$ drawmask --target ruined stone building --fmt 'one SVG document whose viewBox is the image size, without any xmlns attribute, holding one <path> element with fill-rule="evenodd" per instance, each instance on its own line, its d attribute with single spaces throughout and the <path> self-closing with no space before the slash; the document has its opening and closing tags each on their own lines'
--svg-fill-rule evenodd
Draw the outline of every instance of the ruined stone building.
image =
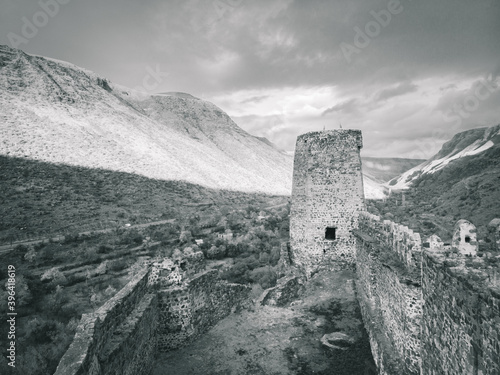
<svg viewBox="0 0 500 375">
<path fill-rule="evenodd" d="M 423 243 L 420 234 L 406 227 L 365 212 L 360 153 L 362 139 L 360 130 L 340 130 L 307 133 L 298 138 L 295 159 L 290 222 L 290 248 L 285 244 L 281 248 L 278 272 L 282 277 L 275 288 L 270 288 L 262 301 L 276 307 L 286 304 L 297 288 L 299 278 L 309 277 L 322 267 L 335 270 L 356 269 L 356 294 L 379 375 L 500 375 L 500 219 L 493 219 L 488 226 L 488 252 L 479 252 L 475 226 L 470 221 L 458 220 L 451 245 L 447 247 L 436 234 Z M 215 270 L 206 270 L 202 253 L 193 253 L 181 259 L 158 262 L 143 270 L 125 287 L 95 312 L 83 315 L 73 342 L 59 364 L 56 375 L 147 374 L 156 352 L 174 349 L 191 342 L 245 301 L 250 293 L 250 287 L 221 280 Z"/>
<path fill-rule="evenodd" d="M 489 225 L 488 242 L 493 253 L 479 254 L 475 226 L 467 220 L 458 220 L 451 245 L 446 247 L 438 236 L 431 236 L 423 247 L 420 235 L 409 228 L 369 214 L 365 210 L 359 150 L 362 146 L 361 132 L 354 130 L 337 130 L 303 134 L 298 138 L 295 155 L 290 224 L 291 265 L 300 269 L 307 277 L 320 268 L 339 269 L 356 268 L 356 289 L 365 327 L 369 336 L 373 356 L 380 375 L 455 375 L 459 374 L 488 375 L 500 374 L 500 269 L 500 220 L 495 219 Z"/>
<path fill-rule="evenodd" d="M 308 276 L 321 266 L 341 268 L 354 265 L 355 239 L 351 232 L 357 225 L 358 213 L 365 209 L 360 153 L 362 142 L 361 130 L 338 129 L 329 131 L 313 132 L 299 136 L 297 140 L 294 163 L 291 213 L 290 218 L 290 245 L 294 265 L 302 269 Z"/>
</svg>

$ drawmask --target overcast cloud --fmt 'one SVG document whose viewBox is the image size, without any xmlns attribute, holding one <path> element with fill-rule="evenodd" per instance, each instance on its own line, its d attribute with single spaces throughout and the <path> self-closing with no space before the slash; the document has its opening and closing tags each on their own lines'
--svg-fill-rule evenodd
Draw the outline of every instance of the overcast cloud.
<svg viewBox="0 0 500 375">
<path fill-rule="evenodd" d="M 214 0 L 72 0 L 60 6 L 56 14 L 26 42 L 18 46 L 25 51 L 72 62 L 126 86 L 133 87 L 140 85 L 149 67 L 159 66 L 161 71 L 169 74 L 156 91 L 183 91 L 210 101 L 224 109 L 240 126 L 254 135 L 266 137 L 283 149 L 292 150 L 297 135 L 309 131 L 342 127 L 362 129 L 364 136 L 364 155 L 426 158 L 436 152 L 442 143 L 460 130 L 500 124 L 500 2 L 496 0 L 388 0 Z M 11 45 L 12 33 L 22 36 L 23 17 L 29 20 L 42 9 L 38 1 L 2 0 L 0 7 L 0 43 Z"/>
</svg>

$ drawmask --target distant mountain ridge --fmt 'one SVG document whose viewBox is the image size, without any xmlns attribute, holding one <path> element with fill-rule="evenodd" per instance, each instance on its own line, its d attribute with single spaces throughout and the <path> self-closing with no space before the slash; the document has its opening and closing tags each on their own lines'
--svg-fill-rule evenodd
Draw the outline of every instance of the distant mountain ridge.
<svg viewBox="0 0 500 375">
<path fill-rule="evenodd" d="M 134 173 L 150 178 L 185 181 L 212 188 L 289 195 L 291 191 L 292 159 L 269 144 L 247 133 L 236 125 L 221 109 L 210 103 L 183 93 L 170 93 L 151 95 L 136 91 L 114 84 L 92 72 L 69 63 L 33 55 L 5 46 L 0 46 L 0 125 L 3 138 L 0 144 L 0 154 L 15 157 L 23 157 L 48 162 Z"/>
<path fill-rule="evenodd" d="M 422 159 L 389 158 L 362 157 L 364 175 L 369 177 L 381 183 L 387 182 L 396 177 L 397 177 L 408 170 L 426 161 Z"/>
<path fill-rule="evenodd" d="M 424 210 L 428 220 L 441 227 L 452 228 L 458 219 L 466 219 L 475 224 L 482 236 L 486 236 L 487 226 L 490 221 L 500 216 L 500 124 L 492 127 L 473 129 L 456 134 L 450 141 L 445 143 L 442 148 L 434 157 L 414 168 L 404 173 L 398 178 L 392 180 L 389 184 L 392 188 L 410 189 L 408 195 L 411 199 L 414 206 Z"/>
<path fill-rule="evenodd" d="M 464 158 L 478 156 L 490 149 L 500 145 L 500 125 L 487 128 L 477 128 L 458 133 L 449 141 L 445 143 L 437 154 L 428 160 L 406 171 L 398 177 L 391 180 L 388 185 L 393 189 L 407 189 L 413 185 L 421 177 L 434 174 L 451 164 Z"/>
</svg>

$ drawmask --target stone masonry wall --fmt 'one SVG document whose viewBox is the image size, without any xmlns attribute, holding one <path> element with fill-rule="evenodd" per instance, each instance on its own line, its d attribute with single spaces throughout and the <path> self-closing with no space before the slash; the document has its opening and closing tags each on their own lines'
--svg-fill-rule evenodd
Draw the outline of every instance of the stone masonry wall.
<svg viewBox="0 0 500 375">
<path fill-rule="evenodd" d="M 155 351 L 155 334 L 157 319 L 156 296 L 149 294 L 147 286 L 148 270 L 144 269 L 113 297 L 93 313 L 83 315 L 77 329 L 74 340 L 58 365 L 55 375 L 71 375 L 90 374 L 94 375 L 109 374 L 147 374 L 149 367 L 143 364 L 151 361 Z"/>
<path fill-rule="evenodd" d="M 357 241 L 356 257 L 358 297 L 365 325 L 370 337 L 372 352 L 380 374 L 396 375 L 407 374 L 440 375 L 487 375 L 500 374 L 500 273 L 498 267 L 500 259 L 492 253 L 485 253 L 475 257 L 475 251 L 460 252 L 460 248 L 432 247 L 422 252 L 419 235 L 405 227 L 386 221 L 367 213 L 361 213 L 359 220 L 359 229 L 354 231 Z M 457 223 L 455 235 L 464 230 L 462 220 Z M 467 244 L 474 242 L 465 238 Z"/>
<path fill-rule="evenodd" d="M 358 231 L 355 232 L 358 242 L 356 254 L 358 297 L 363 317 L 372 345 L 372 353 L 381 374 L 420 374 L 420 323 L 422 312 L 422 300 L 420 284 L 420 267 L 416 267 L 415 260 L 421 259 L 420 237 L 407 228 L 388 222 L 383 222 L 377 217 L 364 212 L 360 217 Z"/>
<path fill-rule="evenodd" d="M 468 260 L 452 259 L 443 252 L 429 252 L 424 255 L 422 274 L 424 303 L 422 332 L 423 340 L 422 351 L 423 375 L 448 375 L 456 374 L 489 375 L 500 374 L 500 288 L 492 282 L 495 272 L 481 259 Z"/>
<path fill-rule="evenodd" d="M 83 315 L 72 343 L 58 365 L 55 375 L 141 375 L 150 373 L 152 361 L 157 350 L 168 351 L 189 343 L 230 313 L 248 298 L 251 287 L 238 284 L 231 284 L 219 278 L 217 270 L 206 271 L 193 275 L 193 270 L 202 268 L 199 253 L 189 257 L 187 265 L 182 259 L 175 263 L 168 259 L 154 264 L 150 269 L 144 269 L 113 297 L 93 313 Z M 179 272 L 179 264 L 184 267 L 186 271 Z M 171 278 L 171 274 L 178 277 Z"/>
<path fill-rule="evenodd" d="M 340 269 L 354 266 L 355 240 L 350 231 L 356 228 L 358 213 L 364 209 L 364 196 L 361 169 L 360 149 L 362 145 L 361 130 L 334 130 L 329 131 L 307 133 L 298 137 L 295 152 L 291 210 L 290 219 L 290 243 L 293 263 L 308 276 L 321 266 L 334 267 Z M 327 227 L 335 229 L 335 239 L 326 239 L 325 232 Z"/>
<path fill-rule="evenodd" d="M 159 298 L 159 311 L 160 321 L 158 335 L 158 346 L 160 351 L 168 351 L 186 345 L 194 340 L 220 320 L 230 314 L 232 310 L 248 297 L 250 287 L 238 284 L 231 284 L 219 279 L 217 270 L 209 270 L 201 273 L 193 277 L 186 285 L 160 290 L 158 294 Z"/>
</svg>

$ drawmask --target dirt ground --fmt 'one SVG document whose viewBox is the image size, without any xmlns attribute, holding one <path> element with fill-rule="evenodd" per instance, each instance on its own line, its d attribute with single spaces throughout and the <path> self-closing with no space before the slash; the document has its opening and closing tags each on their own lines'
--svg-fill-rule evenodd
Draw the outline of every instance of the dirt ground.
<svg viewBox="0 0 500 375">
<path fill-rule="evenodd" d="M 354 281 L 355 274 L 347 271 L 339 272 L 322 271 L 307 282 L 299 298 L 285 307 L 255 306 L 232 315 L 223 320 L 190 346 L 158 355 L 152 375 L 244 375 L 248 374 L 283 375 L 293 374 L 306 375 L 310 374 L 367 375 L 376 374 L 367 336 L 362 324 L 359 307 L 355 298 Z M 345 339 L 335 341 L 339 337 Z"/>
</svg>

